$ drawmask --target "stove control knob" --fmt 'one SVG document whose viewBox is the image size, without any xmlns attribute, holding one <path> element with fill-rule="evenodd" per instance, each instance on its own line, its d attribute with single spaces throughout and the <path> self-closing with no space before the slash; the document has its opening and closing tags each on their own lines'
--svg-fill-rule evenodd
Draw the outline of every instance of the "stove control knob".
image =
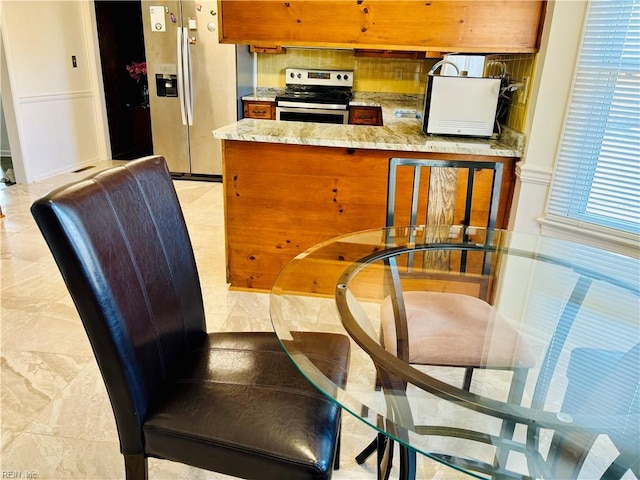
<svg viewBox="0 0 640 480">
<path fill-rule="evenodd" d="M 302 77 L 301 73 L 298 73 L 297 76 L 298 80 L 299 79 Z"/>
<path fill-rule="evenodd" d="M 348 78 L 348 75 L 345 74 L 344 76 L 344 80 L 348 80 L 349 76 Z"/>
<path fill-rule="evenodd" d="M 337 76 L 338 81 L 339 79 L 340 81 L 342 77 L 339 73 Z"/>
<path fill-rule="evenodd" d="M 295 76 L 295 75 L 292 71 L 290 74 L 291 79 L 292 78 L 296 77 Z"/>
</svg>

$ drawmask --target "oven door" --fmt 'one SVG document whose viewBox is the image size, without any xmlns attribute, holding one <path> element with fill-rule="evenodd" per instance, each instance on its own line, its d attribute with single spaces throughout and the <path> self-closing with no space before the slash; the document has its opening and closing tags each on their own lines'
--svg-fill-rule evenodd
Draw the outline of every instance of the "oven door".
<svg viewBox="0 0 640 480">
<path fill-rule="evenodd" d="M 349 115 L 348 110 L 323 109 L 313 108 L 289 107 L 282 107 L 276 106 L 276 120 L 308 122 L 338 124 L 347 124 Z"/>
</svg>

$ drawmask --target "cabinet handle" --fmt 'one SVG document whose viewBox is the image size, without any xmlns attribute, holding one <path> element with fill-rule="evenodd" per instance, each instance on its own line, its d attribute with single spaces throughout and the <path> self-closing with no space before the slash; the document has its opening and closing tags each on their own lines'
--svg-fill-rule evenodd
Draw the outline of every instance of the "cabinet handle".
<svg viewBox="0 0 640 480">
<path fill-rule="evenodd" d="M 255 110 L 255 109 L 251 112 L 254 114 L 259 115 L 263 115 L 267 113 L 266 110 Z"/>
</svg>

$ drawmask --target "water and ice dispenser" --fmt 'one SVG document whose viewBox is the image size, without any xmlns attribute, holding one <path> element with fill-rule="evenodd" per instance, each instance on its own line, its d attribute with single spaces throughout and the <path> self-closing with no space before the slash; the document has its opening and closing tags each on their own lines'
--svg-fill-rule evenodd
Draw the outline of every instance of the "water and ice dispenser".
<svg viewBox="0 0 640 480">
<path fill-rule="evenodd" d="M 155 69 L 156 95 L 159 97 L 178 97 L 177 82 L 177 68 L 175 64 L 156 64 Z"/>
</svg>

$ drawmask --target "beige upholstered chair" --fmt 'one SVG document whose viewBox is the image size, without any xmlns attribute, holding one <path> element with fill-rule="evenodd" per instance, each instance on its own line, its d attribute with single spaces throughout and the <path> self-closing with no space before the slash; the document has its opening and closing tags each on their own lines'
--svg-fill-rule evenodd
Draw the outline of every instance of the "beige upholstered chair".
<svg viewBox="0 0 640 480">
<path fill-rule="evenodd" d="M 381 306 L 381 332 L 385 348 L 394 353 L 404 356 L 409 363 L 463 367 L 466 371 L 462 387 L 469 391 L 473 370 L 477 368 L 524 369 L 520 374 L 526 375 L 526 369 L 532 363 L 530 355 L 506 320 L 490 306 L 495 265 L 500 259 L 488 252 L 463 252 L 457 257 L 452 253 L 435 252 L 417 260 L 408 255 L 404 266 L 394 262 L 392 269 L 400 276 L 400 286 L 403 278 L 419 277 L 434 280 L 434 291 L 408 291 L 412 288 L 399 287 L 406 291 L 395 291 L 390 281 L 391 290 Z M 491 229 L 496 228 L 502 185 L 502 162 L 485 162 L 391 158 L 389 168 L 387 211 L 387 226 L 398 226 L 400 221 L 412 225 L 443 226 L 428 230 L 433 237 L 427 240 L 436 242 L 448 238 L 451 224 L 465 230 L 469 226 Z M 398 352 L 396 346 L 395 314 L 402 314 L 408 328 L 408 352 Z M 397 186 L 400 181 L 412 181 L 410 204 L 402 204 L 400 199 L 396 198 Z M 489 354 L 485 344 L 491 334 L 492 348 Z M 410 206 L 410 213 L 408 217 L 399 210 Z M 491 181 L 481 181 L 480 175 L 491 175 Z"/>
<path fill-rule="evenodd" d="M 491 305 L 493 273 L 499 257 L 486 252 L 454 252 L 432 251 L 417 259 L 410 254 L 389 261 L 392 278 L 388 281 L 389 291 L 381 306 L 381 341 L 386 349 L 409 363 L 425 365 L 459 367 L 464 369 L 463 389 L 470 390 L 474 369 L 513 370 L 513 376 L 509 396 L 511 401 L 519 401 L 523 392 L 528 369 L 532 364 L 532 357 L 509 324 Z M 429 242 L 444 241 L 450 235 L 452 225 L 459 225 L 465 236 L 468 225 L 490 230 L 496 228 L 502 185 L 502 163 L 447 160 L 392 158 L 389 165 L 387 211 L 387 226 L 420 225 L 435 226 L 425 230 Z M 392 452 L 392 442 L 379 436 L 356 459 L 361 464 L 375 451 L 385 447 L 389 456 Z M 402 449 L 402 469 L 415 470 L 415 454 Z M 512 435 L 514 425 L 504 422 L 503 435 Z M 381 477 L 386 478 L 391 467 L 391 461 L 385 463 Z M 398 198 L 397 191 L 412 191 L 410 198 Z M 416 291 L 410 280 L 418 278 L 421 290 Z M 397 337 L 397 329 L 407 331 L 407 339 Z M 431 282 L 434 291 L 424 291 L 425 282 Z"/>
<path fill-rule="evenodd" d="M 462 367 L 472 372 L 474 368 L 489 368 L 510 369 L 525 368 L 529 366 L 531 359 L 517 334 L 509 325 L 508 321 L 484 300 L 470 296 L 456 293 L 409 291 L 403 293 L 406 322 L 409 334 L 408 362 L 418 364 Z M 394 300 L 388 295 L 382 303 L 381 312 L 383 340 L 386 350 L 398 356 L 394 309 Z M 469 390 L 470 374 L 465 377 L 464 389 Z M 487 341 L 491 341 L 491 349 L 487 349 Z"/>
</svg>

